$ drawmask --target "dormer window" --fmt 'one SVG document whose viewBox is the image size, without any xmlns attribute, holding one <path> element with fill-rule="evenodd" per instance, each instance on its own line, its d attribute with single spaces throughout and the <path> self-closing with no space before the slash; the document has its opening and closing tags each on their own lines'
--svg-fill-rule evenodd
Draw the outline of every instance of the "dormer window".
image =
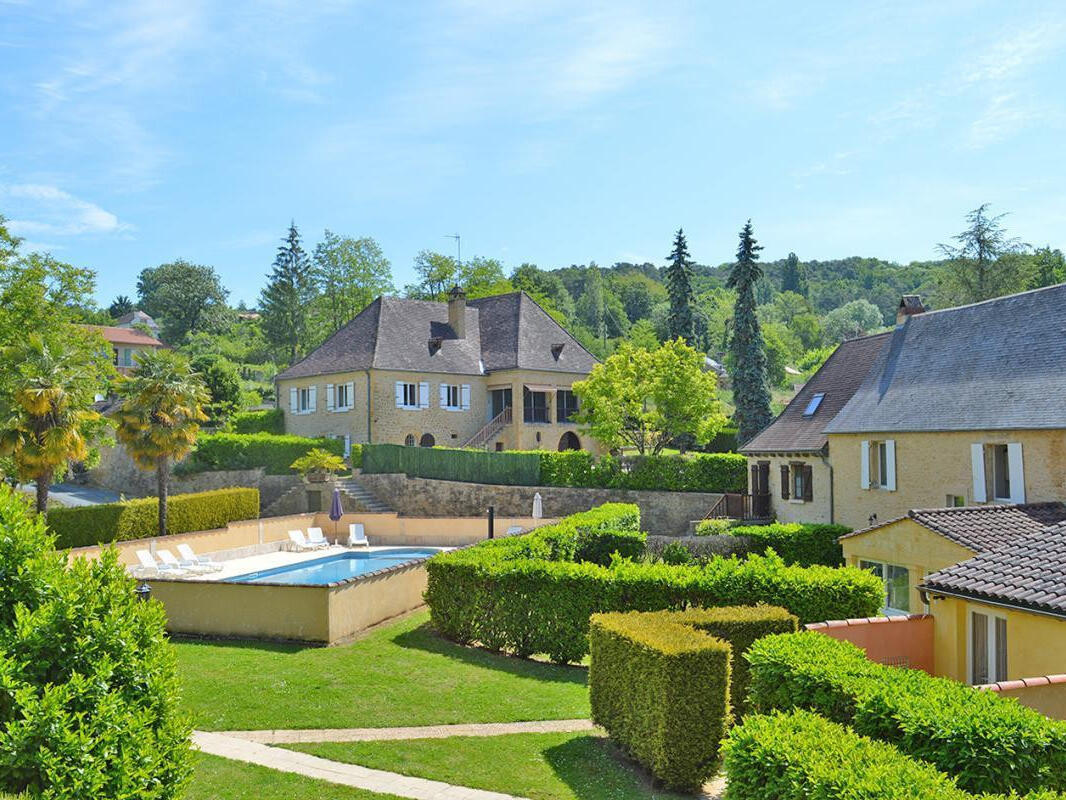
<svg viewBox="0 0 1066 800">
<path fill-rule="evenodd" d="M 554 359 L 558 360 L 560 357 L 564 347 L 564 343 L 556 343 L 551 345 L 551 353 Z"/>
<path fill-rule="evenodd" d="M 810 399 L 803 413 L 803 417 L 812 417 L 817 411 L 821 403 L 825 396 L 825 393 L 816 393 Z"/>
<path fill-rule="evenodd" d="M 437 353 L 442 347 L 443 337 L 431 337 L 428 342 L 430 355 Z"/>
</svg>

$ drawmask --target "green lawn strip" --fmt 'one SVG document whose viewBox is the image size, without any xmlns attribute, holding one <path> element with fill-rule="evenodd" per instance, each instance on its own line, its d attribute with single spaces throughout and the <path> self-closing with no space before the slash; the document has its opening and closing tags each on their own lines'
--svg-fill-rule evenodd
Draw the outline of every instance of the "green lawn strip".
<svg viewBox="0 0 1066 800">
<path fill-rule="evenodd" d="M 505 793 L 537 800 L 625 800 L 632 798 L 665 800 L 687 796 L 654 789 L 642 769 L 623 758 L 607 738 L 581 733 L 551 733 L 347 743 L 323 743 L 284 745 L 289 748 L 328 759 L 474 788 Z"/>
<path fill-rule="evenodd" d="M 551 719 L 589 718 L 586 670 L 516 659 L 450 643 L 436 636 L 427 625 L 428 614 L 419 613 L 347 646 L 320 648 L 268 643 L 179 641 L 176 645 L 184 702 L 197 728 L 208 730 L 381 727 L 478 722 L 506 722 Z"/>
<path fill-rule="evenodd" d="M 193 778 L 182 800 L 399 800 L 393 796 L 339 785 L 294 774 L 272 770 L 264 767 L 204 754 L 197 754 Z"/>
</svg>

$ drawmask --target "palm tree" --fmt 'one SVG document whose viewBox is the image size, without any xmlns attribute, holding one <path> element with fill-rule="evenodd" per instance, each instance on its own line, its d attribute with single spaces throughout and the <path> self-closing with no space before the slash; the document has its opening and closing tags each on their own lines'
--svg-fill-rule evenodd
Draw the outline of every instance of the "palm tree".
<svg viewBox="0 0 1066 800">
<path fill-rule="evenodd" d="M 100 386 L 100 370 L 84 350 L 76 346 L 77 338 L 66 337 L 47 342 L 37 334 L 4 349 L 0 369 L 4 376 L 0 397 L 0 455 L 12 456 L 20 481 L 36 480 L 36 508 L 39 513 L 46 512 L 49 489 L 57 471 L 62 475 L 71 461 L 83 460 L 87 457 L 90 443 L 106 424 L 92 408 L 95 392 Z"/>
<path fill-rule="evenodd" d="M 211 398 L 200 376 L 193 370 L 185 357 L 169 349 L 140 353 L 138 364 L 131 375 L 121 380 L 118 392 L 124 400 L 115 415 L 118 425 L 116 433 L 139 468 L 156 471 L 158 494 L 158 532 L 161 537 L 167 532 L 167 499 L 171 462 L 185 456 L 194 446 L 201 422 L 208 420 L 203 407 Z"/>
</svg>

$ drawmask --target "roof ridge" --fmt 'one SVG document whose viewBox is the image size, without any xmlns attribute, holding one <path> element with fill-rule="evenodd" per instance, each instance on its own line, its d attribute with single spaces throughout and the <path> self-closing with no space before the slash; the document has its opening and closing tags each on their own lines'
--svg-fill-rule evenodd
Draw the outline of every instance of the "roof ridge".
<svg viewBox="0 0 1066 800">
<path fill-rule="evenodd" d="M 907 319 L 914 317 L 924 317 L 991 304 L 1015 298 L 1052 290 L 1066 288 L 1066 282 L 1009 294 L 974 302 L 946 308 L 928 310 L 919 314 L 908 315 Z"/>
</svg>

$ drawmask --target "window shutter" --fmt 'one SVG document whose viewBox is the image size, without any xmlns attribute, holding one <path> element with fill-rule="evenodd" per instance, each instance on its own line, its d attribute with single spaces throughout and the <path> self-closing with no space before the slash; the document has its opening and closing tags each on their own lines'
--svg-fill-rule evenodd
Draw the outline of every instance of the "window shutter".
<svg viewBox="0 0 1066 800">
<path fill-rule="evenodd" d="M 749 490 L 752 495 L 758 492 L 758 469 L 757 465 L 753 464 L 750 469 L 750 486 Z"/>
<path fill-rule="evenodd" d="M 331 412 L 335 410 L 335 400 L 334 385 L 327 382 L 326 387 L 326 405 L 327 411 Z"/>
<path fill-rule="evenodd" d="M 289 409 L 291 414 L 298 414 L 298 390 L 295 388 L 290 388 L 289 397 Z"/>
<path fill-rule="evenodd" d="M 973 498 L 974 502 L 982 503 L 987 501 L 987 493 L 985 472 L 984 451 L 984 446 L 980 443 L 973 443 L 971 446 L 971 451 L 973 490 Z"/>
<path fill-rule="evenodd" d="M 790 488 L 789 484 L 790 472 L 788 465 L 782 465 L 780 468 L 780 494 L 781 498 L 787 500 L 790 496 Z"/>
<path fill-rule="evenodd" d="M 885 440 L 886 458 L 886 465 L 885 488 L 890 491 L 896 491 L 896 453 L 894 440 Z"/>
<path fill-rule="evenodd" d="M 309 407 L 307 413 L 312 414 L 317 411 L 317 385 L 312 385 L 309 390 Z"/>
<path fill-rule="evenodd" d="M 870 489 L 870 442 L 864 439 L 861 443 L 860 461 L 860 485 L 862 489 Z"/>
<path fill-rule="evenodd" d="M 344 455 L 345 459 L 350 458 L 351 454 L 351 434 L 344 434 Z"/>
<path fill-rule="evenodd" d="M 469 384 L 463 384 L 461 387 L 461 406 L 462 410 L 467 411 L 470 409 L 470 392 L 471 388 Z"/>
<path fill-rule="evenodd" d="M 804 491 L 802 499 L 809 502 L 813 500 L 813 466 L 808 464 L 803 467 L 804 471 L 804 476 L 803 487 Z"/>
<path fill-rule="evenodd" d="M 395 399 L 396 407 L 399 408 L 403 407 L 404 403 L 404 383 L 397 381 L 395 384 Z"/>
<path fill-rule="evenodd" d="M 448 385 L 442 382 L 439 386 L 439 391 L 440 407 L 445 409 L 448 405 Z"/>
<path fill-rule="evenodd" d="M 1022 449 L 1022 443 L 1007 443 L 1010 492 L 1010 499 L 1012 503 L 1025 503 L 1025 488 Z"/>
<path fill-rule="evenodd" d="M 347 401 L 346 410 L 354 409 L 354 382 L 349 382 L 346 384 L 347 390 Z"/>
<path fill-rule="evenodd" d="M 421 382 L 419 385 L 419 407 L 422 409 L 428 409 L 430 405 L 430 384 L 427 382 Z"/>
</svg>

